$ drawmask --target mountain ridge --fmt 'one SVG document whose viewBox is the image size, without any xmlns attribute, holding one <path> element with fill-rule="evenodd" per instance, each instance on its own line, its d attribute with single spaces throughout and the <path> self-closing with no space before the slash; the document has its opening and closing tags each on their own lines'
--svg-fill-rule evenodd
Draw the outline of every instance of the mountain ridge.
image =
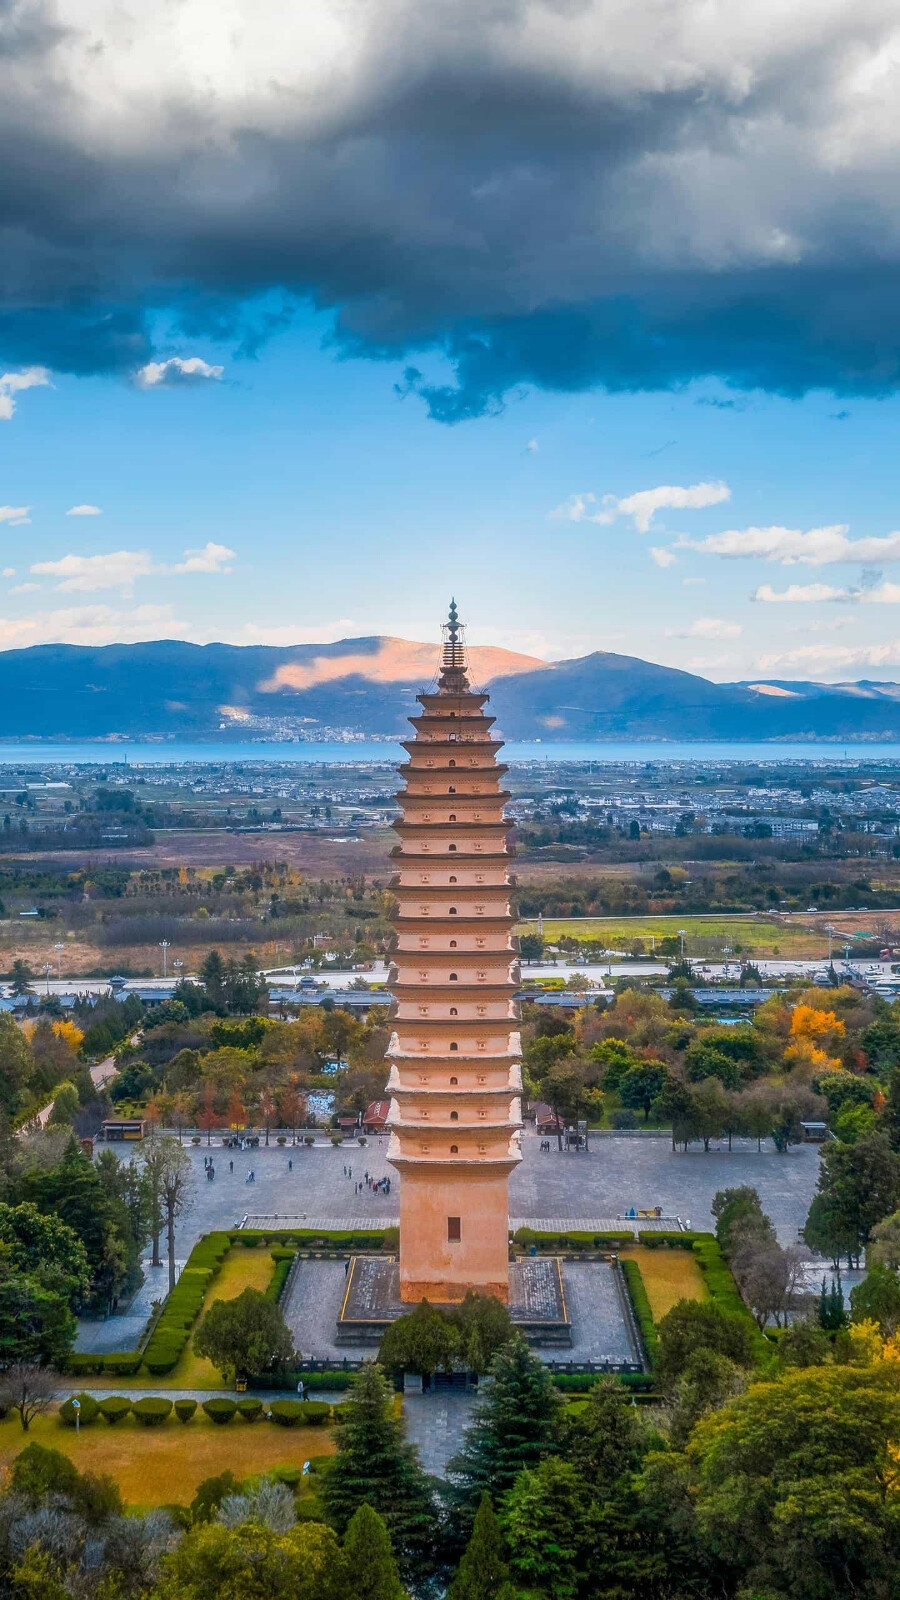
<svg viewBox="0 0 900 1600">
<path fill-rule="evenodd" d="M 435 678 L 440 646 L 377 634 L 360 638 L 296 646 L 193 644 L 178 639 L 98 646 L 52 644 L 0 651 L 0 738 L 225 738 L 250 732 L 283 736 L 327 737 L 343 730 L 374 737 L 404 734 L 418 692 Z M 832 685 L 803 680 L 759 679 L 721 685 L 684 670 L 604 650 L 556 663 L 487 645 L 469 649 L 473 680 L 490 691 L 493 715 L 506 738 L 546 742 L 620 738 L 745 741 L 767 739 L 900 739 L 900 684 L 870 680 Z"/>
</svg>

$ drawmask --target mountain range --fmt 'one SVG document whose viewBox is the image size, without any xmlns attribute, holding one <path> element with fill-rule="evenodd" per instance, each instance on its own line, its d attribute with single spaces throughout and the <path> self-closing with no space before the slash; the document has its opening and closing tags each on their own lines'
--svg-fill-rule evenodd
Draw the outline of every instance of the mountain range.
<svg viewBox="0 0 900 1600">
<path fill-rule="evenodd" d="M 99 647 L 48 645 L 0 652 L 0 738 L 167 738 L 219 739 L 276 734 L 326 738 L 339 730 L 382 736 L 403 734 L 417 694 L 434 676 L 438 647 L 379 635 L 328 644 L 285 647 L 202 645 L 173 641 Z M 638 658 L 603 651 L 556 663 L 485 646 L 470 650 L 470 677 L 488 690 L 499 727 L 508 739 L 558 741 L 628 738 L 657 740 L 900 739 L 900 684 L 868 682 L 833 684 L 771 680 L 724 684 Z"/>
</svg>

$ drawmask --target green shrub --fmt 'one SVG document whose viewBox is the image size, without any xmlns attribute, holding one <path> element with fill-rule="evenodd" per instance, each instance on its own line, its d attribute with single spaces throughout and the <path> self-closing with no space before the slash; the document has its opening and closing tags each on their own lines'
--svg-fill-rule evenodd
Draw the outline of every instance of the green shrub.
<svg viewBox="0 0 900 1600">
<path fill-rule="evenodd" d="M 179 1421 L 186 1423 L 192 1419 L 196 1411 L 198 1402 L 194 1399 L 188 1398 L 179 1398 L 174 1403 L 174 1411 Z"/>
<path fill-rule="evenodd" d="M 268 1474 L 272 1479 L 291 1488 L 297 1488 L 303 1480 L 302 1468 L 289 1465 L 276 1467 Z"/>
<path fill-rule="evenodd" d="M 223 1425 L 231 1421 L 235 1415 L 237 1408 L 236 1402 L 227 1398 L 214 1398 L 202 1403 L 202 1408 L 211 1421 Z"/>
<path fill-rule="evenodd" d="M 104 1364 L 104 1358 L 101 1354 L 72 1351 L 66 1359 L 66 1370 L 72 1375 L 76 1376 L 102 1373 Z"/>
<path fill-rule="evenodd" d="M 319 1401 L 308 1401 L 302 1403 L 302 1421 L 306 1424 L 312 1426 L 322 1426 L 329 1419 L 331 1412 L 331 1407 L 327 1402 Z"/>
<path fill-rule="evenodd" d="M 694 1241 L 699 1237 L 705 1237 L 696 1233 L 676 1232 L 663 1232 L 647 1230 L 638 1230 L 638 1242 L 643 1246 L 650 1249 L 665 1248 L 672 1248 L 690 1251 L 693 1247 Z"/>
<path fill-rule="evenodd" d="M 304 1381 L 307 1392 L 314 1392 L 318 1390 L 335 1391 L 350 1389 L 357 1375 L 355 1372 L 339 1371 L 304 1374 Z"/>
<path fill-rule="evenodd" d="M 74 1427 L 77 1419 L 80 1426 L 85 1426 L 94 1422 L 99 1412 L 98 1402 L 91 1394 L 82 1392 L 66 1400 L 59 1408 L 59 1416 L 64 1425 Z M 74 1404 L 75 1400 L 79 1401 L 79 1407 Z"/>
<path fill-rule="evenodd" d="M 652 1371 L 655 1367 L 658 1350 L 658 1336 L 644 1282 L 637 1262 L 630 1260 L 622 1260 L 621 1266 L 627 1290 L 639 1328 L 648 1363 Z"/>
<path fill-rule="evenodd" d="M 265 1291 L 266 1298 L 277 1302 L 280 1298 L 288 1279 L 294 1257 L 293 1252 L 289 1252 L 286 1257 L 277 1261 L 273 1275 Z"/>
<path fill-rule="evenodd" d="M 238 1400 L 236 1404 L 237 1414 L 247 1423 L 256 1421 L 261 1417 L 263 1409 L 262 1401 L 256 1397 L 247 1396 Z"/>
<path fill-rule="evenodd" d="M 133 1403 L 132 1410 L 139 1423 L 145 1426 L 160 1426 L 165 1422 L 172 1410 L 172 1401 L 164 1397 L 146 1396 Z"/>
<path fill-rule="evenodd" d="M 110 1374 L 116 1374 L 120 1376 L 134 1376 L 138 1371 L 141 1364 L 141 1354 L 139 1350 L 129 1352 L 115 1352 L 104 1356 L 102 1370 Z"/>
<path fill-rule="evenodd" d="M 281 1400 L 273 1402 L 270 1408 L 271 1419 L 279 1425 L 286 1427 L 293 1427 L 298 1426 L 304 1415 L 305 1403 L 295 1400 Z"/>
<path fill-rule="evenodd" d="M 132 1404 L 130 1400 L 122 1396 L 112 1396 L 99 1400 L 99 1410 L 105 1419 L 110 1425 L 114 1425 L 130 1412 Z"/>
</svg>

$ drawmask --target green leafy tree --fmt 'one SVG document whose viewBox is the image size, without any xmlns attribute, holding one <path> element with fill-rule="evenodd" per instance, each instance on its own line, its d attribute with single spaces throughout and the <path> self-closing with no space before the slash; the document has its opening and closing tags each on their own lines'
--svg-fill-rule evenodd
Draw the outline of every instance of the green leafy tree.
<svg viewBox="0 0 900 1600">
<path fill-rule="evenodd" d="M 458 1332 L 444 1315 L 424 1298 L 414 1311 L 390 1324 L 382 1337 L 378 1354 L 378 1363 L 387 1370 L 393 1372 L 407 1371 L 423 1375 L 452 1370 L 460 1355 L 460 1340 Z"/>
<path fill-rule="evenodd" d="M 324 1479 L 321 1494 L 330 1524 L 343 1536 L 355 1512 L 366 1503 L 384 1519 L 404 1581 L 420 1580 L 434 1565 L 436 1510 L 432 1491 L 414 1448 L 404 1440 L 402 1422 L 393 1415 L 391 1393 L 379 1367 L 367 1364 L 355 1382 L 344 1408 L 344 1418 L 338 1437 L 338 1451 Z"/>
<path fill-rule="evenodd" d="M 883 1266 L 874 1265 L 869 1270 L 864 1280 L 850 1290 L 851 1322 L 859 1322 L 869 1320 L 876 1322 L 885 1336 L 893 1335 L 900 1326 L 900 1280 L 895 1272 Z"/>
<path fill-rule="evenodd" d="M 11 1116 L 19 1109 L 20 1098 L 27 1086 L 33 1070 L 33 1057 L 26 1037 L 8 1013 L 1 1013 L 0 1018 L 0 1105 Z"/>
<path fill-rule="evenodd" d="M 127 1260 L 120 1229 L 117 1209 L 106 1193 L 100 1174 L 72 1139 L 60 1164 L 48 1169 L 33 1169 L 25 1172 L 21 1181 L 21 1198 L 33 1203 L 39 1211 L 59 1217 L 82 1241 L 91 1274 L 91 1294 L 111 1309 L 125 1280 Z"/>
<path fill-rule="evenodd" d="M 354 1600 L 406 1600 L 386 1523 L 369 1505 L 363 1503 L 350 1519 L 342 1543 L 346 1569 L 351 1578 Z"/>
<path fill-rule="evenodd" d="M 562 1401 L 544 1364 L 531 1351 L 519 1332 L 496 1355 L 490 1367 L 491 1383 L 480 1397 L 474 1419 L 465 1435 L 461 1452 L 450 1462 L 448 1470 L 455 1483 L 457 1501 L 462 1509 L 472 1515 L 485 1492 L 495 1499 L 508 1492 L 521 1470 L 538 1464 L 557 1447 L 560 1438 Z"/>
<path fill-rule="evenodd" d="M 830 1233 L 831 1248 L 825 1247 L 828 1255 L 838 1246 L 857 1265 L 874 1226 L 900 1207 L 900 1156 L 891 1148 L 885 1133 L 876 1131 L 861 1137 L 852 1146 L 835 1141 L 824 1147 L 821 1155 L 817 1191 L 803 1235 L 813 1249 Z M 823 1204 L 814 1211 L 817 1199 Z"/>
<path fill-rule="evenodd" d="M 825 1331 L 819 1323 L 811 1317 L 800 1317 L 784 1329 L 778 1344 L 779 1361 L 783 1367 L 813 1367 L 825 1364 L 831 1352 L 831 1344 Z"/>
<path fill-rule="evenodd" d="M 238 1297 L 213 1302 L 194 1336 L 193 1347 L 196 1354 L 208 1358 L 222 1373 L 244 1379 L 269 1372 L 278 1365 L 295 1359 L 293 1340 L 278 1304 L 256 1289 L 248 1286 Z"/>
<path fill-rule="evenodd" d="M 738 1242 L 752 1236 L 762 1242 L 774 1241 L 776 1236 L 770 1221 L 763 1211 L 756 1189 L 748 1185 L 716 1192 L 711 1209 L 716 1221 L 716 1237 L 726 1256 L 731 1254 Z"/>
<path fill-rule="evenodd" d="M 166 1560 L 162 1576 L 154 1592 L 154 1600 L 349 1600 L 345 1561 L 333 1530 L 317 1522 L 301 1523 L 282 1534 L 256 1522 L 244 1522 L 230 1528 L 217 1521 L 203 1521 L 188 1531 Z"/>
<path fill-rule="evenodd" d="M 32 1277 L 9 1271 L 0 1264 L 0 1370 L 21 1362 L 62 1368 L 73 1345 L 77 1327 L 66 1292 L 42 1286 L 39 1275 Z"/>
<path fill-rule="evenodd" d="M 670 1440 L 677 1447 L 683 1447 L 700 1418 L 723 1405 L 744 1388 L 744 1375 L 741 1368 L 726 1356 L 712 1349 L 700 1347 L 691 1354 L 674 1387 L 674 1403 L 670 1426 Z"/>
<path fill-rule="evenodd" d="M 865 1368 L 834 1366 L 789 1370 L 773 1381 L 755 1384 L 731 1403 L 698 1424 L 687 1448 L 692 1497 L 701 1536 L 730 1569 L 725 1591 L 790 1600 L 827 1600 L 850 1595 L 875 1600 L 892 1592 L 900 1559 L 900 1534 L 892 1494 L 885 1489 L 893 1474 L 893 1450 L 900 1431 L 900 1391 L 887 1363 Z"/>
<path fill-rule="evenodd" d="M 900 1210 L 886 1217 L 871 1229 L 866 1258 L 867 1264 L 884 1266 L 895 1272 L 900 1271 Z"/>
<path fill-rule="evenodd" d="M 452 1325 L 458 1330 L 462 1360 L 468 1371 L 481 1375 L 487 1371 L 497 1351 L 513 1337 L 514 1327 L 508 1308 L 493 1295 L 469 1291 L 461 1303 L 448 1310 L 447 1315 Z"/>
<path fill-rule="evenodd" d="M 69 1082 L 63 1082 L 57 1089 L 48 1121 L 55 1125 L 71 1126 L 79 1109 L 79 1096 L 75 1085 Z"/>
<path fill-rule="evenodd" d="M 42 1213 L 32 1203 L 24 1202 L 14 1206 L 0 1204 L 0 1247 L 0 1264 L 13 1273 L 37 1276 L 76 1303 L 86 1294 L 90 1280 L 90 1271 L 84 1245 L 74 1230 L 56 1215 Z"/>
<path fill-rule="evenodd" d="M 696 1351 L 706 1349 L 726 1357 L 737 1366 L 749 1369 L 753 1363 L 753 1346 L 751 1330 L 745 1317 L 737 1313 L 726 1313 L 710 1301 L 700 1302 L 683 1298 L 658 1323 L 658 1344 L 657 1374 L 660 1387 L 671 1393 Z"/>
<path fill-rule="evenodd" d="M 695 1109 L 691 1092 L 685 1084 L 670 1073 L 655 1103 L 655 1112 L 659 1121 L 670 1123 L 673 1152 L 679 1142 L 685 1145 L 695 1136 Z"/>
<path fill-rule="evenodd" d="M 690 1083 L 698 1083 L 715 1077 L 728 1089 L 736 1088 L 740 1080 L 740 1073 L 734 1060 L 714 1045 L 698 1039 L 688 1047 L 684 1057 L 685 1076 Z"/>
<path fill-rule="evenodd" d="M 663 1062 L 647 1061 L 632 1066 L 622 1076 L 619 1086 L 619 1093 L 623 1106 L 633 1110 L 643 1110 L 645 1124 L 649 1119 L 651 1108 L 662 1093 L 668 1077 L 668 1070 Z"/>
<path fill-rule="evenodd" d="M 496 1600 L 505 1585 L 509 1584 L 509 1567 L 505 1557 L 505 1546 L 501 1528 L 493 1509 L 489 1495 L 484 1493 L 476 1513 L 471 1535 L 448 1595 L 448 1600 Z"/>
</svg>

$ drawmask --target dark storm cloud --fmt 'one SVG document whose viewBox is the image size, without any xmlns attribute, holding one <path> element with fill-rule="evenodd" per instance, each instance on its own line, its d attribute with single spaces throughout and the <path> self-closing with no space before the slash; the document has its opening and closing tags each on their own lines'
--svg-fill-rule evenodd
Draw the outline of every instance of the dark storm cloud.
<svg viewBox="0 0 900 1600">
<path fill-rule="evenodd" d="M 684 0 L 437 0 L 427 8 L 408 0 L 310 0 L 262 7 L 238 0 L 223 14 L 204 0 L 126 6 L 101 0 L 58 0 L 57 6 L 0 3 L 0 356 L 69 371 L 132 371 L 150 359 L 152 313 L 163 308 L 186 338 L 204 333 L 252 355 L 304 297 L 334 313 L 334 345 L 342 354 L 406 359 L 401 391 L 421 394 L 434 417 L 451 423 L 492 410 L 523 384 L 561 390 L 671 388 L 708 373 L 739 389 L 761 387 L 791 396 L 821 386 L 842 395 L 890 393 L 900 382 L 898 135 L 895 131 L 896 7 L 871 0 L 725 1 L 711 14 Z M 450 376 L 435 380 L 431 351 L 445 355 Z"/>
</svg>

